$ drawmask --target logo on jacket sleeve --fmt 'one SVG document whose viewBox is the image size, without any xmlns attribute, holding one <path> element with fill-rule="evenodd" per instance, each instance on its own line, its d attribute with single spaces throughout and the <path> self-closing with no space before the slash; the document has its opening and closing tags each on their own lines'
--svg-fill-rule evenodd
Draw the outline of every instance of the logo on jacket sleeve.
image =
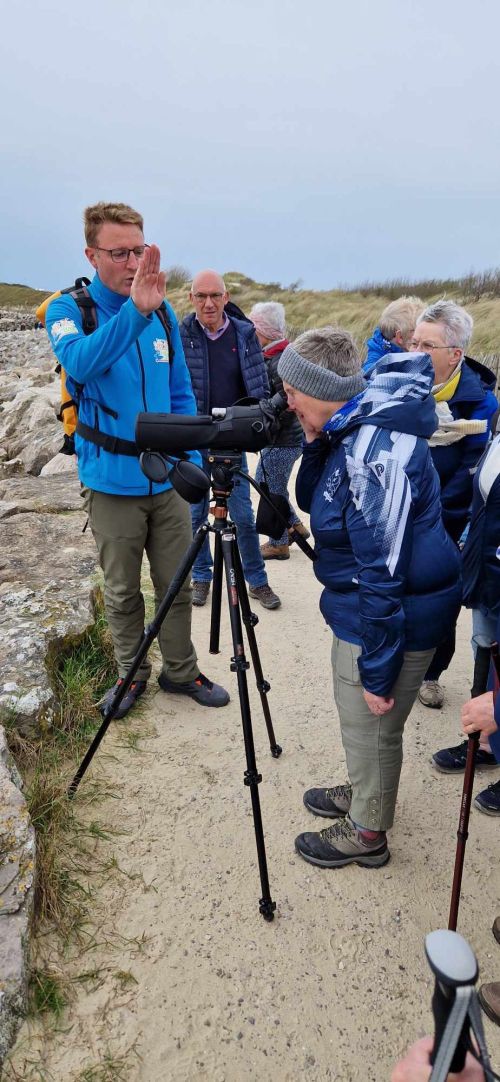
<svg viewBox="0 0 500 1082">
<path fill-rule="evenodd" d="M 169 349 L 168 340 L 166 339 L 155 339 L 153 343 L 154 355 L 154 360 L 159 363 L 169 363 Z"/>
<path fill-rule="evenodd" d="M 78 328 L 73 320 L 68 318 L 64 318 L 52 324 L 51 335 L 55 343 L 65 336 L 73 334 L 78 334 Z"/>
</svg>

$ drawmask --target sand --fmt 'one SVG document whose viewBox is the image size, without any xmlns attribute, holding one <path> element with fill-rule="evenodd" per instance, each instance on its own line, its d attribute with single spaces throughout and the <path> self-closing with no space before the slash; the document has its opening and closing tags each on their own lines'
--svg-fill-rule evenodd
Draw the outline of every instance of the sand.
<svg viewBox="0 0 500 1082">
<path fill-rule="evenodd" d="M 249 790 L 243 784 L 245 757 L 235 675 L 229 671 L 231 644 L 225 603 L 219 656 L 208 654 L 210 606 L 194 611 L 194 637 L 203 671 L 231 689 L 231 704 L 216 712 L 161 692 L 153 679 L 140 711 L 110 729 L 95 766 L 115 783 L 115 796 L 89 813 L 117 834 L 99 848 L 105 859 L 115 856 L 119 871 L 104 877 L 90 908 L 95 922 L 86 951 L 73 949 L 62 967 L 66 977 L 73 978 L 73 1001 L 58 1024 L 25 1023 L 12 1060 L 18 1078 L 58 1080 L 125 1079 L 129 1082 L 243 1082 L 273 1077 L 278 1082 L 388 1080 L 392 1065 L 409 1043 L 431 1029 L 432 978 L 423 952 L 426 932 L 447 926 L 462 778 L 440 774 L 429 765 L 432 752 L 460 740 L 459 709 L 469 692 L 471 672 L 470 615 L 462 613 L 456 655 L 444 681 L 447 701 L 442 712 L 416 705 L 406 726 L 404 763 L 395 825 L 389 837 L 392 859 L 385 868 L 325 870 L 309 866 L 294 851 L 294 835 L 319 824 L 301 804 L 306 786 L 345 781 L 345 764 L 331 688 L 330 635 L 318 611 L 319 588 L 306 557 L 294 548 L 289 561 L 269 565 L 269 579 L 284 601 L 281 610 L 269 612 L 258 606 L 257 634 L 264 672 L 272 684 L 269 700 L 277 739 L 283 746 L 282 758 L 272 759 L 252 670 L 248 674 L 271 892 L 276 902 L 276 920 L 267 924 L 259 913 L 260 888 Z M 500 980 L 500 951 L 491 934 L 491 923 L 500 910 L 497 860 L 499 821 L 472 810 L 458 929 L 477 951 L 483 980 Z M 500 1030 L 485 1021 L 493 1062 L 500 1067 Z M 141 728 L 145 734 L 137 750 L 126 744 L 126 731 Z M 476 776 L 476 792 L 500 775 L 491 770 Z"/>
</svg>

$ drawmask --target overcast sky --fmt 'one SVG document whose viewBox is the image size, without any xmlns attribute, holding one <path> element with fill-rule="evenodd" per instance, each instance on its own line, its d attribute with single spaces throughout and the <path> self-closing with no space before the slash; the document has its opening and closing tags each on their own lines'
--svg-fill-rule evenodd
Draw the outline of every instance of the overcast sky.
<svg viewBox="0 0 500 1082">
<path fill-rule="evenodd" d="M 65 0 L 12 0 L 3 6 L 0 64 L 2 114 L 0 279 L 55 290 L 85 271 L 81 218 L 84 206 L 100 199 L 129 202 L 144 214 L 146 239 L 160 244 L 163 265 L 182 264 L 192 272 L 208 265 L 224 271 L 237 269 L 259 280 L 289 283 L 300 278 L 311 289 L 403 276 L 449 276 L 500 265 L 500 0 L 251 0 L 86 0 L 81 4 Z"/>
</svg>

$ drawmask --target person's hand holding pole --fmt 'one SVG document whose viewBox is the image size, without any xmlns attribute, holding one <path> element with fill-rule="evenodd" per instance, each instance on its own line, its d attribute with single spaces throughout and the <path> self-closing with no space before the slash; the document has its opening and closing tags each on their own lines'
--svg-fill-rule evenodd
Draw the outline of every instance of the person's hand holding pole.
<svg viewBox="0 0 500 1082">
<path fill-rule="evenodd" d="M 429 1082 L 432 1071 L 430 1063 L 430 1055 L 433 1049 L 433 1038 L 428 1036 L 421 1039 L 411 1046 L 404 1058 L 397 1063 L 390 1077 L 390 1082 Z M 481 1067 L 468 1052 L 464 1069 L 459 1074 L 454 1073 L 448 1074 L 448 1082 L 484 1082 L 484 1073 Z"/>
<path fill-rule="evenodd" d="M 136 307 L 142 315 L 148 316 L 160 306 L 165 299 L 166 277 L 166 272 L 160 270 L 160 249 L 153 244 L 145 249 L 144 254 L 139 261 L 132 286 L 130 295 Z"/>
<path fill-rule="evenodd" d="M 461 715 L 462 729 L 466 736 L 470 736 L 473 732 L 480 732 L 485 738 L 497 731 L 498 726 L 495 721 L 494 714 L 493 692 L 487 692 L 468 701 L 462 707 Z"/>
</svg>

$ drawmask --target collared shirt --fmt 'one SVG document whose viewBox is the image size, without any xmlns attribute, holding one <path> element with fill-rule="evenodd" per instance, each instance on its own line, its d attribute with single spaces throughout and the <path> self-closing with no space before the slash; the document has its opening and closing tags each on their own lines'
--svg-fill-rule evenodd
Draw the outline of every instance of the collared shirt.
<svg viewBox="0 0 500 1082">
<path fill-rule="evenodd" d="M 223 335 L 229 325 L 229 319 L 228 315 L 224 311 L 224 322 L 220 328 L 213 332 L 207 329 L 196 315 L 196 319 L 202 328 L 205 334 L 211 341 L 215 341 Z"/>
</svg>

